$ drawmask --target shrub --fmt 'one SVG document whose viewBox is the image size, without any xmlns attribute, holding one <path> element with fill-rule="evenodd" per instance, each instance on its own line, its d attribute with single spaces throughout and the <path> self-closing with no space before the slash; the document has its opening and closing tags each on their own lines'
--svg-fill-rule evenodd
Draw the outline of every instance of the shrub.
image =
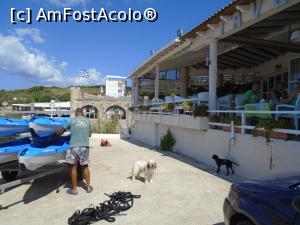
<svg viewBox="0 0 300 225">
<path fill-rule="evenodd" d="M 163 150 L 168 151 L 172 151 L 173 148 L 176 143 L 176 141 L 173 137 L 171 131 L 168 129 L 167 133 L 161 138 L 160 143 L 160 148 Z"/>
<path fill-rule="evenodd" d="M 198 107 L 197 105 L 193 111 L 193 116 L 196 117 L 206 117 L 208 116 L 208 112 L 206 111 L 208 111 L 208 107 L 205 105 L 198 105 Z"/>
<path fill-rule="evenodd" d="M 65 93 L 59 96 L 58 97 L 59 101 L 65 102 L 66 101 L 70 101 L 70 93 Z"/>
<path fill-rule="evenodd" d="M 119 120 L 117 116 L 113 116 L 112 119 L 108 120 L 97 119 L 97 121 L 93 123 L 92 130 L 93 133 L 97 133 L 112 134 L 118 133 L 118 126 Z"/>
</svg>

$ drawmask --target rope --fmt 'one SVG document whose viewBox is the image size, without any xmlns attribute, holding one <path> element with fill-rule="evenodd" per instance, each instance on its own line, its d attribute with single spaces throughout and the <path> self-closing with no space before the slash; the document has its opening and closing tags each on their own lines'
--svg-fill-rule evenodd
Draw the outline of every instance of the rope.
<svg viewBox="0 0 300 225">
<path fill-rule="evenodd" d="M 111 195 L 109 195 L 105 193 L 110 199 L 105 201 L 98 206 L 90 205 L 90 207 L 83 210 L 80 212 L 78 209 L 68 220 L 68 224 L 71 225 L 88 225 L 92 223 L 94 223 L 101 220 L 105 220 L 108 222 L 114 222 L 115 220 L 114 216 L 115 216 L 121 212 L 129 209 L 133 206 L 134 198 L 139 198 L 142 196 L 138 195 L 134 195 L 129 192 L 124 192 L 118 191 L 120 192 L 116 192 Z"/>
</svg>

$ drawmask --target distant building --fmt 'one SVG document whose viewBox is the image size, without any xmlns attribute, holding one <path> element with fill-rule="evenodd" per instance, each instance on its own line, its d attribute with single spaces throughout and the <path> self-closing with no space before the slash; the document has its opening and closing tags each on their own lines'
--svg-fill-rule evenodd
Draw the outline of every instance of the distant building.
<svg viewBox="0 0 300 225">
<path fill-rule="evenodd" d="M 40 103 L 19 104 L 12 104 L 12 110 L 17 111 L 46 111 L 44 112 L 51 111 L 66 111 L 70 110 L 70 102 L 42 102 Z"/>
<path fill-rule="evenodd" d="M 127 79 L 126 77 L 118 76 L 107 76 L 106 79 L 106 96 L 114 97 L 116 98 L 120 97 L 124 97 L 126 94 L 126 87 L 127 83 L 126 79 Z"/>
</svg>

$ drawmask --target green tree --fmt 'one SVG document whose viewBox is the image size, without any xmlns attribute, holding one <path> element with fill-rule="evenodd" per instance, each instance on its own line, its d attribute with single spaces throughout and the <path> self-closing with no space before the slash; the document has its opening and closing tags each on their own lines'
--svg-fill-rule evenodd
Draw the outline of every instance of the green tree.
<svg viewBox="0 0 300 225">
<path fill-rule="evenodd" d="M 66 101 L 70 101 L 70 93 L 66 93 L 64 94 L 63 94 L 58 97 L 59 101 L 64 101 L 62 102 Z"/>
</svg>

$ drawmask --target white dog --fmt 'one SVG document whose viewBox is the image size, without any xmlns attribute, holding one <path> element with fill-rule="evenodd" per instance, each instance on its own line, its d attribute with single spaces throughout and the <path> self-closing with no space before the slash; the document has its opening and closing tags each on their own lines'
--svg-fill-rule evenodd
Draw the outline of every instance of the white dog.
<svg viewBox="0 0 300 225">
<path fill-rule="evenodd" d="M 150 182 L 148 183 L 152 183 L 152 178 L 155 171 L 157 167 L 156 163 L 154 160 L 151 160 L 147 161 L 137 161 L 133 164 L 132 171 L 131 176 L 132 174 L 132 178 L 133 182 L 141 173 L 144 173 L 145 177 L 145 183 Z"/>
</svg>

